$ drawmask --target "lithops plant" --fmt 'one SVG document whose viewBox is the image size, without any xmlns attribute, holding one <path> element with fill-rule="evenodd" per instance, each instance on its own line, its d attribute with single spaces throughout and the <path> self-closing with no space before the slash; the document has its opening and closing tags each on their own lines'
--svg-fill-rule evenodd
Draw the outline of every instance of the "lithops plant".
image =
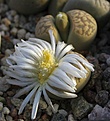
<svg viewBox="0 0 110 121">
<path fill-rule="evenodd" d="M 46 16 L 41 18 L 39 22 L 37 23 L 35 31 L 36 37 L 41 38 L 39 39 L 43 39 L 49 42 L 50 42 L 50 38 L 48 34 L 49 29 L 53 30 L 53 33 L 55 37 L 56 41 L 57 41 L 61 40 L 60 36 L 56 27 L 54 23 L 55 23 L 55 21 L 54 17 L 50 15 L 46 15 Z"/>
<path fill-rule="evenodd" d="M 38 13 L 45 9 L 47 6 L 49 2 L 49 0 L 7 0 L 7 2 L 10 8 L 15 10 L 22 14 L 29 14 L 27 15 L 31 14 Z"/>
<path fill-rule="evenodd" d="M 4 1 L 5 0 L 0 0 L 0 3 L 3 3 Z"/>
<path fill-rule="evenodd" d="M 110 3 L 106 0 L 68 0 L 68 1 L 65 5 L 62 11 L 65 12 L 75 9 L 78 9 L 83 10 L 87 12 L 93 16 L 96 20 L 99 27 L 100 28 L 104 26 L 109 19 L 110 17 Z"/>
<path fill-rule="evenodd" d="M 68 0 L 51 0 L 49 4 L 48 9 L 49 14 L 54 15 L 52 16 L 56 16 L 56 13 L 57 15 L 60 10 L 61 12 L 64 6 Z"/>
<path fill-rule="evenodd" d="M 57 18 L 54 18 L 50 15 L 44 16 L 46 17 L 41 18 L 41 20 L 37 23 L 35 32 L 36 36 L 37 37 L 46 40 L 50 41 L 49 38 L 48 32 L 46 32 L 50 29 L 54 30 L 53 32 L 57 41 L 60 40 L 59 38 L 64 41 L 68 44 L 72 44 L 75 48 L 77 51 L 84 50 L 85 50 L 90 46 L 94 39 L 96 35 L 97 31 L 97 24 L 95 20 L 91 15 L 84 11 L 80 10 L 72 10 L 65 13 L 60 12 L 56 17 Z"/>
</svg>

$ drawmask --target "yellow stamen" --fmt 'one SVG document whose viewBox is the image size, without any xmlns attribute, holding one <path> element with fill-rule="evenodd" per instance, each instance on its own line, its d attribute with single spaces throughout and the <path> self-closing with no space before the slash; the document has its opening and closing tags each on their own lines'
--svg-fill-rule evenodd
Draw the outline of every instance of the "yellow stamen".
<svg viewBox="0 0 110 121">
<path fill-rule="evenodd" d="M 56 66 L 56 62 L 54 57 L 52 53 L 48 50 L 43 50 L 42 54 L 43 52 L 43 55 L 40 60 L 38 66 L 39 64 L 38 69 L 39 69 L 38 72 L 39 70 L 38 77 L 39 81 L 42 85 L 44 83 L 53 71 L 54 70 Z"/>
</svg>

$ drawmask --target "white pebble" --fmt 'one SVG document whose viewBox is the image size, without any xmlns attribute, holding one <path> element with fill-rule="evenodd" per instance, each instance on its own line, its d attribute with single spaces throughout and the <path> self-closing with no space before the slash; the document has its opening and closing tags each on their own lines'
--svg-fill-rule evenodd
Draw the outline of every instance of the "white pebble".
<svg viewBox="0 0 110 121">
<path fill-rule="evenodd" d="M 4 95 L 3 94 L 2 90 L 1 92 L 0 90 L 0 96 Z"/>
<path fill-rule="evenodd" d="M 13 121 L 13 119 L 10 115 L 6 115 L 6 120 L 9 121 Z"/>
<path fill-rule="evenodd" d="M 10 110 L 6 107 L 3 108 L 3 113 L 7 115 L 8 114 L 10 113 Z"/>
<path fill-rule="evenodd" d="M 18 121 L 25 121 L 22 119 L 18 119 Z"/>
<path fill-rule="evenodd" d="M 6 25 L 2 24 L 0 26 L 0 30 L 4 31 L 8 31 L 9 29 Z"/>
<path fill-rule="evenodd" d="M 17 35 L 18 29 L 14 27 L 14 28 L 11 29 L 10 33 L 15 36 Z"/>
<path fill-rule="evenodd" d="M 13 51 L 9 49 L 6 49 L 5 54 L 5 56 L 8 56 L 13 53 Z"/>
<path fill-rule="evenodd" d="M 26 30 L 25 29 L 22 29 L 18 30 L 18 31 L 17 35 L 18 39 L 24 39 L 25 38 Z"/>
<path fill-rule="evenodd" d="M 59 106 L 58 104 L 54 104 L 53 107 L 54 105 L 55 111 L 57 113 Z"/>
<path fill-rule="evenodd" d="M 68 121 L 75 121 L 75 120 L 72 114 L 69 114 L 68 119 Z"/>
<path fill-rule="evenodd" d="M 65 117 L 66 117 L 68 113 L 63 109 L 60 109 L 59 112 L 61 114 Z"/>
<path fill-rule="evenodd" d="M 25 39 L 34 38 L 35 36 L 36 35 L 29 33 L 31 32 L 27 32 L 25 36 Z"/>
<path fill-rule="evenodd" d="M 19 15 L 15 15 L 14 18 L 14 22 L 18 24 L 19 22 Z"/>
<path fill-rule="evenodd" d="M 1 36 L 5 36 L 5 32 L 4 31 L 0 31 Z"/>
<path fill-rule="evenodd" d="M 52 110 L 50 104 L 46 109 L 48 115 L 51 116 L 52 114 Z"/>
<path fill-rule="evenodd" d="M 10 15 L 12 16 L 14 16 L 18 13 L 14 10 L 10 10 Z"/>
<path fill-rule="evenodd" d="M 13 45 L 17 45 L 15 44 L 22 42 L 18 39 L 12 39 L 12 41 Z"/>
</svg>

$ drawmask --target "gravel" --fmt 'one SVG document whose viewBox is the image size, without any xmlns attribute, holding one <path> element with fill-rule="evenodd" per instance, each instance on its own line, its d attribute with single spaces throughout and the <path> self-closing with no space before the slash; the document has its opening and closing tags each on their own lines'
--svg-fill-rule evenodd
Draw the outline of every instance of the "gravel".
<svg viewBox="0 0 110 121">
<path fill-rule="evenodd" d="M 88 83 L 82 91 L 78 94 L 78 98 L 74 99 L 70 99 L 60 100 L 60 101 L 52 99 L 52 101 L 57 112 L 56 114 L 53 114 L 50 105 L 49 107 L 43 98 L 44 97 L 41 98 L 37 116 L 35 120 L 36 121 L 78 121 L 101 120 L 102 118 L 105 120 L 110 120 L 110 19 L 106 26 L 99 31 L 91 47 L 88 51 L 82 53 L 90 62 L 94 64 L 95 72 L 92 73 L 90 81 Z M 2 72 L 2 71 L 4 67 L 2 66 L 6 65 L 6 58 L 2 58 L 5 56 L 3 55 L 7 56 L 13 52 L 13 46 L 20 42 L 20 38 L 26 40 L 31 37 L 35 37 L 35 27 L 37 23 L 37 21 L 45 14 L 43 13 L 42 13 L 38 15 L 34 14 L 36 15 L 25 16 L 18 13 L 14 10 L 9 9 L 8 5 L 1 2 L 0 7 L 0 33 L 2 37 L 2 42 L 0 58 L 0 67 L 1 65 L 0 74 L 0 121 L 31 121 L 30 117 L 32 108 L 32 104 L 31 103 L 27 105 L 25 110 L 24 111 L 21 115 L 18 115 L 18 110 L 24 98 L 24 96 L 20 97 L 19 99 L 17 98 L 13 98 L 13 96 L 20 88 L 21 87 L 11 86 L 6 83 L 7 76 L 4 76 L 6 72 Z"/>
</svg>

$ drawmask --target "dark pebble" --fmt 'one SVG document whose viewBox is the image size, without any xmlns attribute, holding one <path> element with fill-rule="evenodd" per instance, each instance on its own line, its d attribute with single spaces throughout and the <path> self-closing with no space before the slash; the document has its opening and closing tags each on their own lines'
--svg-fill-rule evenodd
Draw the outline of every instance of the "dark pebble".
<svg viewBox="0 0 110 121">
<path fill-rule="evenodd" d="M 106 91 L 110 92 L 110 78 L 107 80 L 103 80 L 102 83 L 103 89 L 108 90 Z"/>
<path fill-rule="evenodd" d="M 83 95 L 86 100 L 90 103 L 95 103 L 96 92 L 89 90 L 84 90 L 84 91 Z"/>
<path fill-rule="evenodd" d="M 65 116 L 59 113 L 55 114 L 54 114 L 51 120 L 52 121 L 67 121 L 65 117 L 63 117 Z"/>
<path fill-rule="evenodd" d="M 108 91 L 102 90 L 100 91 L 99 91 L 95 98 L 96 103 L 97 103 L 102 106 L 104 106 L 108 101 L 109 96 L 108 93 L 109 95 Z"/>
<path fill-rule="evenodd" d="M 108 80 L 110 77 L 110 67 L 108 67 L 108 69 L 107 67 L 103 73 L 103 76 L 105 80 Z"/>
<path fill-rule="evenodd" d="M 110 56 L 110 55 L 109 55 L 105 53 L 102 53 L 98 55 L 98 60 L 101 62 L 106 62 L 106 61 Z"/>
<path fill-rule="evenodd" d="M 11 111 L 11 113 L 10 113 L 12 117 L 17 117 L 17 109 L 16 108 L 12 108 Z"/>
</svg>

